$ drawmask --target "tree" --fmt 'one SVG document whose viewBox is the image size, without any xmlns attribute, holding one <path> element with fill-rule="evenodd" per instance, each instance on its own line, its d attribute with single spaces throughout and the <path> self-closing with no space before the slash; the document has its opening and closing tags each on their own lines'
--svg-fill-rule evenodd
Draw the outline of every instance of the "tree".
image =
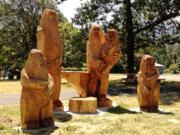
<svg viewBox="0 0 180 135">
<path fill-rule="evenodd" d="M 63 61 L 62 66 L 66 68 L 69 67 L 74 67 L 79 68 L 83 66 L 83 63 L 85 63 L 86 57 L 86 50 L 85 52 L 87 38 L 88 34 L 87 36 L 83 29 L 78 29 L 73 27 L 72 23 L 70 23 L 66 20 L 68 19 L 64 19 L 64 21 L 61 25 L 60 23 L 60 31 L 62 36 L 63 46 Z"/>
<path fill-rule="evenodd" d="M 73 21 L 74 23 L 83 27 L 84 28 L 90 29 L 92 23 L 98 23 L 102 24 L 102 25 L 105 30 L 108 28 L 114 28 L 118 30 L 120 36 L 120 40 L 122 44 L 121 48 L 122 48 L 124 53 L 126 53 L 127 57 L 127 73 L 134 73 L 134 56 L 136 52 L 140 49 L 144 49 L 149 46 L 160 46 L 171 43 L 178 42 L 180 41 L 179 37 L 180 35 L 178 31 L 179 24 L 175 22 L 172 18 L 174 18 L 180 15 L 180 0 L 132 0 L 134 1 L 128 0 L 91 0 L 86 3 L 82 4 L 82 6 L 77 9 L 77 13 Z M 108 20 L 108 16 L 110 16 L 110 20 Z"/>
<path fill-rule="evenodd" d="M 14 74 L 15 71 L 20 71 L 24 65 L 25 62 L 27 58 L 29 52 L 32 48 L 36 48 L 36 32 L 39 24 L 40 18 L 42 13 L 45 8 L 49 8 L 57 11 L 57 14 L 60 14 L 57 7 L 56 2 L 53 0 L 34 0 L 36 1 L 28 0 L 1 0 L 0 3 L 0 35 L 1 33 L 0 42 L 0 51 L 2 52 L 0 55 L 0 62 L 3 67 L 4 68 Z"/>
</svg>

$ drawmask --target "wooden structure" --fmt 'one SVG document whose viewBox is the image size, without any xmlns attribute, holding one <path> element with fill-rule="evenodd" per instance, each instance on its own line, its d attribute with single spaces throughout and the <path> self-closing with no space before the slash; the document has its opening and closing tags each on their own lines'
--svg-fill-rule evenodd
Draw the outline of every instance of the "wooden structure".
<svg viewBox="0 0 180 135">
<path fill-rule="evenodd" d="M 137 91 L 138 99 L 139 106 L 141 111 L 150 112 L 157 112 L 158 110 L 159 103 L 160 97 L 160 86 L 158 78 L 159 78 L 159 73 L 156 67 L 155 66 L 154 60 L 152 56 L 146 55 L 144 57 L 143 55 L 140 66 L 140 70 L 138 74 L 138 87 Z"/>
<path fill-rule="evenodd" d="M 76 90 L 79 95 L 79 97 L 87 97 L 87 92 L 88 78 L 88 74 L 87 72 L 77 71 L 63 71 L 62 74 L 66 80 L 70 83 L 72 87 Z"/>
<path fill-rule="evenodd" d="M 21 72 L 21 79 L 20 79 L 22 87 L 21 98 L 20 104 L 21 118 L 21 127 L 24 129 L 36 129 L 46 127 L 54 126 L 53 113 L 53 101 L 52 96 L 54 85 L 53 79 L 46 69 L 45 64 L 44 58 L 42 52 L 36 49 L 32 49 L 29 55 L 24 68 Z"/>
<path fill-rule="evenodd" d="M 97 99 L 94 97 L 77 98 L 76 98 L 77 97 L 73 98 L 70 98 L 69 101 L 69 111 L 75 113 L 95 113 L 97 109 Z"/>
<path fill-rule="evenodd" d="M 73 86 L 78 93 L 80 97 L 97 97 L 98 107 L 107 107 L 112 106 L 112 102 L 111 100 L 107 98 L 107 91 L 108 87 L 109 75 L 111 69 L 114 65 L 120 58 L 122 53 L 120 47 L 119 39 L 117 31 L 113 29 L 108 30 L 106 37 L 105 38 L 104 33 L 102 29 L 99 25 L 93 25 L 89 34 L 89 39 L 87 43 L 87 57 L 88 71 L 86 72 L 73 71 L 67 72 L 62 72 L 62 74 L 67 81 Z"/>
<path fill-rule="evenodd" d="M 59 100 L 61 88 L 61 72 L 62 54 L 62 43 L 60 34 L 58 30 L 58 20 L 55 10 L 45 9 L 41 17 L 40 24 L 40 26 L 37 33 L 37 48 L 42 51 L 44 56 L 46 60 L 46 62 L 45 63 L 49 74 L 50 73 L 52 75 L 54 82 L 53 102 L 53 106 L 54 110 L 63 110 L 63 105 L 61 101 Z"/>
</svg>

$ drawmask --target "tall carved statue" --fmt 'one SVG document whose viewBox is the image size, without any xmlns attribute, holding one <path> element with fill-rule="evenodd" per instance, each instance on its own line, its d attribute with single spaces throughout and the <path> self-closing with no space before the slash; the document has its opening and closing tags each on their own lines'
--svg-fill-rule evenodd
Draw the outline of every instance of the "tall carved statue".
<svg viewBox="0 0 180 135">
<path fill-rule="evenodd" d="M 99 26 L 92 26 L 89 36 L 89 40 L 87 44 L 87 52 L 88 70 L 89 74 L 88 91 L 88 96 L 93 96 L 98 98 L 98 107 L 112 106 L 112 101 L 107 98 L 107 91 L 108 87 L 109 73 L 111 69 L 118 60 L 119 60 L 121 55 L 121 51 L 117 31 L 112 29 L 108 31 L 106 38 L 104 36 L 103 29 Z"/>
<path fill-rule="evenodd" d="M 118 33 L 116 30 L 112 29 L 109 29 L 106 35 L 106 39 L 103 45 L 102 46 L 101 53 L 101 57 L 105 64 L 105 68 L 103 70 L 100 75 L 100 86 L 98 92 L 98 98 L 99 96 L 98 102 L 98 106 L 108 106 L 108 104 L 111 105 L 112 103 L 107 97 L 107 91 L 108 87 L 109 75 L 110 71 L 112 68 L 117 62 L 120 58 L 122 53 L 120 48 L 120 44 L 119 40 Z"/>
<path fill-rule="evenodd" d="M 46 60 L 46 66 L 48 71 L 52 76 L 54 80 L 54 84 L 53 101 L 53 106 L 54 110 L 63 110 L 63 105 L 61 101 L 59 100 L 61 87 L 61 72 L 62 54 L 62 44 L 61 37 L 58 30 L 58 20 L 55 11 L 47 9 L 45 9 L 42 15 L 40 23 L 40 28 L 38 29 L 37 36 L 37 48 L 42 51 L 44 56 Z"/>
<path fill-rule="evenodd" d="M 158 110 L 160 95 L 160 85 L 158 80 L 159 76 L 159 73 L 156 67 L 155 66 L 154 60 L 152 56 L 146 55 L 144 57 L 143 55 L 140 65 L 140 70 L 138 74 L 138 87 L 137 92 L 138 96 L 138 100 L 140 108 L 141 111 L 150 112 L 157 112 Z"/>
<path fill-rule="evenodd" d="M 102 45 L 105 41 L 105 38 L 104 33 L 102 29 L 99 25 L 93 25 L 91 28 L 89 35 L 89 39 L 87 43 L 87 62 L 89 75 L 88 90 L 87 94 L 88 96 L 92 96 L 97 97 L 97 88 L 100 84 L 100 77 L 99 75 L 105 67 L 105 63 L 104 62 L 101 58 L 101 51 Z"/>
<path fill-rule="evenodd" d="M 117 62 L 120 58 L 122 53 L 120 47 L 120 45 L 118 33 L 115 29 L 112 29 L 108 30 L 108 31 L 106 35 L 106 39 L 103 45 L 102 46 L 101 53 L 101 57 L 103 60 L 105 64 L 105 68 L 103 70 L 101 74 L 101 78 L 102 78 L 101 80 L 103 85 L 101 85 L 100 90 L 97 92 L 99 93 L 98 96 L 102 97 L 106 97 L 108 86 L 109 75 L 110 71 L 112 68 Z"/>
<path fill-rule="evenodd" d="M 24 68 L 21 72 L 21 79 L 20 79 L 22 87 L 21 98 L 20 104 L 21 118 L 21 127 L 24 129 L 35 129 L 39 128 L 46 127 L 54 126 L 53 113 L 53 101 L 52 96 L 54 85 L 53 79 L 46 69 L 45 64 L 44 58 L 42 52 L 36 49 L 33 49 L 29 54 L 27 61 Z"/>
</svg>

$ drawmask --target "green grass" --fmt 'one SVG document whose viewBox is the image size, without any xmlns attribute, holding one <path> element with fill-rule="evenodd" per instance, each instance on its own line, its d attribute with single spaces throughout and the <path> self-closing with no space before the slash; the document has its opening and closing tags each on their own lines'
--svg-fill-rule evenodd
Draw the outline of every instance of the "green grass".
<svg viewBox="0 0 180 135">
<path fill-rule="evenodd" d="M 19 80 L 1 80 L 0 83 L 0 94 L 15 94 L 20 93 L 22 88 Z M 65 81 L 65 80 L 63 77 L 61 83 L 62 83 L 61 88 L 63 90 L 71 90 L 73 89 L 69 83 Z"/>
<path fill-rule="evenodd" d="M 136 91 L 137 84 L 127 84 L 122 78 L 117 75 L 111 75 L 109 85 L 109 93 L 112 95 L 108 97 L 114 101 L 112 102 L 118 105 L 113 108 L 107 110 L 104 115 L 98 116 L 87 116 L 75 115 L 63 114 L 53 115 L 56 120 L 56 126 L 57 126 L 54 130 L 50 131 L 41 132 L 40 135 L 70 135 L 68 134 L 75 135 L 148 135 L 180 135 L 180 82 L 166 81 L 162 81 L 161 84 L 160 107 L 161 113 L 139 113 L 131 111 L 130 108 L 138 108 L 138 105 Z M 7 135 L 18 135 L 23 133 L 17 131 L 12 128 L 20 125 L 20 112 L 19 105 L 13 105 L 11 106 L 0 106 L 0 134 Z M 3 87 L 8 88 L 7 94 L 11 89 L 16 89 L 16 87 L 20 87 L 19 81 L 0 81 L 0 91 Z M 66 81 L 62 79 L 62 89 L 72 89 L 70 85 Z M 68 106 L 68 101 L 66 100 L 62 103 L 66 106 Z"/>
<path fill-rule="evenodd" d="M 19 80 L 0 80 L 0 94 L 13 94 L 20 93 L 22 88 Z M 73 89 L 69 83 L 63 78 L 62 77 L 61 84 L 61 89 L 64 90 L 71 90 Z M 120 78 L 122 78 L 118 76 L 123 74 L 114 74 L 110 75 L 110 80 L 116 80 Z"/>
<path fill-rule="evenodd" d="M 52 131 L 43 132 L 40 134 L 63 135 L 95 135 L 147 135 L 145 134 L 154 135 L 179 135 L 180 131 L 180 93 L 165 93 L 161 94 L 160 103 L 159 109 L 163 112 L 159 113 L 143 113 L 145 112 L 140 113 L 131 111 L 130 108 L 138 108 L 137 98 L 136 95 L 124 95 L 124 94 L 117 96 L 109 96 L 109 98 L 113 100 L 113 103 L 116 103 L 118 106 L 107 110 L 104 115 L 98 116 L 74 115 L 72 116 L 68 114 L 59 114 L 54 116 L 56 120 L 56 124 L 57 128 Z M 0 107 L 0 133 L 7 134 L 11 134 L 15 135 L 20 133 L 12 128 L 20 124 L 20 118 L 19 113 L 20 115 L 19 105 L 15 105 L 11 106 Z M 170 104 L 164 104 L 162 100 L 166 100 L 169 95 L 172 103 Z M 68 101 L 67 100 L 62 102 L 67 105 Z"/>
</svg>

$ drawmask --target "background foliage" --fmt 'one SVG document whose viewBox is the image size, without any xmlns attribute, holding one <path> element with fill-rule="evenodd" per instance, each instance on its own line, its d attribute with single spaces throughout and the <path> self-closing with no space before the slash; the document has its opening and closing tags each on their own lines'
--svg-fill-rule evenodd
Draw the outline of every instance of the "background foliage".
<svg viewBox="0 0 180 135">
<path fill-rule="evenodd" d="M 147 54 L 154 56 L 156 62 L 164 65 L 169 68 L 166 72 L 179 73 L 180 57 L 180 35 L 180 23 L 173 18 L 180 15 L 180 0 L 155 0 L 151 1 L 147 0 L 107 0 L 90 0 L 83 4 L 77 9 L 77 13 L 70 23 L 63 15 L 58 7 L 58 5 L 67 0 L 34 0 L 36 1 L 28 0 L 0 0 L 0 68 L 7 71 L 11 72 L 11 74 L 18 74 L 23 67 L 27 58 L 29 52 L 32 48 L 36 48 L 36 32 L 38 28 L 41 15 L 45 8 L 49 8 L 55 10 L 58 16 L 59 22 L 59 31 L 60 31 L 63 43 L 63 63 L 62 65 L 65 70 L 71 68 L 81 68 L 86 67 L 86 43 L 88 39 L 88 34 L 92 24 L 97 23 L 101 25 L 105 32 L 112 27 L 118 31 L 123 55 L 118 63 L 114 67 L 111 72 L 121 73 L 130 72 L 137 72 L 139 68 L 140 56 Z"/>
</svg>

